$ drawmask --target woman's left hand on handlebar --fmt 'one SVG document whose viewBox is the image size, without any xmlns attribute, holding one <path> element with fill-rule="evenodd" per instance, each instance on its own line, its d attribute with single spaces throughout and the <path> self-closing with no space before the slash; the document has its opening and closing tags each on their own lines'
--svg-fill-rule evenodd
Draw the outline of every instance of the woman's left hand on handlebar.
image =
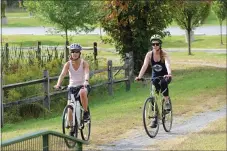
<svg viewBox="0 0 227 151">
<path fill-rule="evenodd" d="M 164 75 L 164 78 L 169 78 L 173 76 L 170 74 L 166 75 Z"/>
<path fill-rule="evenodd" d="M 87 81 L 85 81 L 83 85 L 86 87 L 88 84 L 89 86 L 89 82 Z"/>
</svg>

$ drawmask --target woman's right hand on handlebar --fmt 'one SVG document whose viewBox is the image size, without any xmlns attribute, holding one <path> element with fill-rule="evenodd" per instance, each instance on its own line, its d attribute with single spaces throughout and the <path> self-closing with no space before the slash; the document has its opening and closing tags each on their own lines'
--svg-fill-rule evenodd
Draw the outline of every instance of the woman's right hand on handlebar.
<svg viewBox="0 0 227 151">
<path fill-rule="evenodd" d="M 138 81 L 142 78 L 137 77 L 136 76 L 135 81 Z"/>
<path fill-rule="evenodd" d="M 58 90 L 60 89 L 60 86 L 59 85 L 55 85 L 54 88 Z"/>
</svg>

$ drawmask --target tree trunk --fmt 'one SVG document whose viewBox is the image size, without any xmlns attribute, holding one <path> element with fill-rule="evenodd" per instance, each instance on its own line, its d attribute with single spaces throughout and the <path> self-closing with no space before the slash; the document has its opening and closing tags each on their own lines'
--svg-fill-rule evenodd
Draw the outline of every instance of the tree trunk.
<svg viewBox="0 0 227 151">
<path fill-rule="evenodd" d="M 188 34 L 188 55 L 191 55 L 191 34 L 190 36 L 191 30 L 187 30 Z"/>
<path fill-rule="evenodd" d="M 187 28 L 188 36 L 188 55 L 191 55 L 191 34 L 190 34 L 192 30 L 191 23 L 192 16 L 190 15 L 188 15 L 188 30 Z"/>
<path fill-rule="evenodd" d="M 220 33 L 221 41 L 221 45 L 223 45 L 222 34 L 222 20 L 220 23 Z"/>
<path fill-rule="evenodd" d="M 65 43 L 65 49 L 64 58 L 66 63 L 68 60 L 69 53 L 69 49 L 67 47 L 69 43 L 68 40 L 68 31 L 69 30 L 65 29 L 66 42 Z"/>
</svg>

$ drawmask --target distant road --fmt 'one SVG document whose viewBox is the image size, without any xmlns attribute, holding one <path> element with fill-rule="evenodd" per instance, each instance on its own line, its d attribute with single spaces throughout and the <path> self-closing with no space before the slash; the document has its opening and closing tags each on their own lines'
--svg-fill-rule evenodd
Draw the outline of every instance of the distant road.
<svg viewBox="0 0 227 151">
<path fill-rule="evenodd" d="M 54 32 L 54 28 L 52 27 L 3 27 L 1 31 L 1 35 L 22 35 L 26 34 L 31 35 L 42 35 L 59 34 L 64 34 L 64 32 L 56 33 Z M 195 35 L 220 35 L 220 27 L 218 26 L 203 26 L 201 27 L 197 27 L 194 32 Z M 169 31 L 171 35 L 185 35 L 185 31 L 181 29 L 178 27 L 170 27 L 165 30 L 168 31 Z M 100 35 L 100 34 L 104 35 L 106 33 L 102 30 L 99 29 L 101 28 L 97 28 L 93 31 L 88 33 L 82 32 L 78 33 L 81 34 L 91 34 Z M 222 30 L 223 35 L 226 35 L 226 27 L 227 26 L 223 25 Z M 76 33 L 72 31 L 70 31 L 69 34 L 72 35 L 76 35 Z"/>
</svg>

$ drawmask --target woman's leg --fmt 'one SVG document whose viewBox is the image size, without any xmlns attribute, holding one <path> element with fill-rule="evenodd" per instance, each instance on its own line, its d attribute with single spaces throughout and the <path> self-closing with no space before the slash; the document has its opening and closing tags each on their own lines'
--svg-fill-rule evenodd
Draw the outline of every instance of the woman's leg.
<svg viewBox="0 0 227 151">
<path fill-rule="evenodd" d="M 88 93 L 86 88 L 81 88 L 79 94 L 80 92 L 80 97 L 82 105 L 85 111 L 86 113 L 88 109 L 87 108 L 88 104 L 88 100 L 87 93 Z"/>
<path fill-rule="evenodd" d="M 166 79 L 162 79 L 161 82 L 161 93 L 162 91 L 164 98 L 165 96 L 165 100 L 167 100 L 169 97 L 169 92 L 168 85 L 171 81 L 171 78 L 164 78 Z"/>
<path fill-rule="evenodd" d="M 84 119 L 85 121 L 89 121 L 90 120 L 90 116 L 88 110 L 88 92 L 89 92 L 88 88 L 83 87 L 83 89 L 82 87 L 80 91 L 79 94 L 80 92 L 80 97 L 82 105 L 84 109 Z"/>
<path fill-rule="evenodd" d="M 169 98 L 169 92 L 168 85 L 171 81 L 171 78 L 164 78 L 166 79 L 162 79 L 161 82 L 161 91 L 163 94 L 165 100 L 166 108 L 166 109 L 170 109 Z"/>
<path fill-rule="evenodd" d="M 71 123 L 73 123 L 72 110 L 70 109 L 69 108 L 67 114 L 68 116 L 69 127 L 70 126 L 74 125 Z M 71 101 L 71 95 L 72 93 L 69 89 L 68 96 L 68 100 L 67 104 L 69 105 Z"/>
</svg>

